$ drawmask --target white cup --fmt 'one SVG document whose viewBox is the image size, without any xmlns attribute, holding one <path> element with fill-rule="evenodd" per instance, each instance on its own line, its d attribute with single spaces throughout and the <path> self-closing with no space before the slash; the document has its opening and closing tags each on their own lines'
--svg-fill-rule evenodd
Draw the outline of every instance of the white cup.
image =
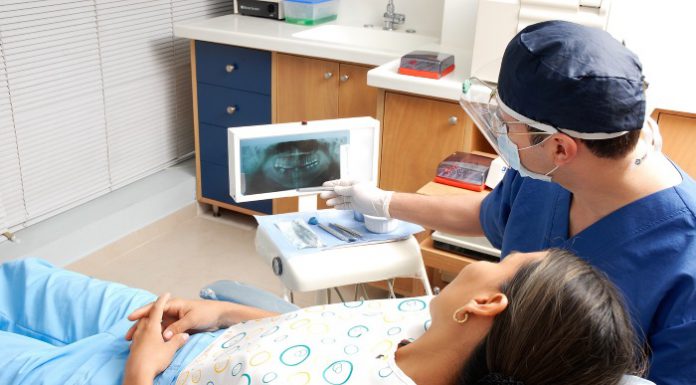
<svg viewBox="0 0 696 385">
<path fill-rule="evenodd" d="M 388 233 L 395 230 L 398 226 L 399 221 L 397 219 L 364 215 L 364 219 L 365 225 L 368 231 L 375 233 Z"/>
</svg>

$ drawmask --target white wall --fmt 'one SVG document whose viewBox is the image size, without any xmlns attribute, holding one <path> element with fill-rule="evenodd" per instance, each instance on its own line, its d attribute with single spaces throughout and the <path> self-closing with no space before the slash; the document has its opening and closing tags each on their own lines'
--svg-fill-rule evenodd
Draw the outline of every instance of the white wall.
<svg viewBox="0 0 696 385">
<path fill-rule="evenodd" d="M 476 15 L 478 7 L 478 0 L 446 0 L 444 6 L 442 18 L 442 29 L 441 42 L 443 46 L 460 48 L 463 51 L 469 52 L 473 50 L 474 37 L 476 24 Z"/>
<path fill-rule="evenodd" d="M 696 77 L 694 73 L 696 69 L 696 2 L 689 0 L 613 0 L 609 18 L 608 31 L 618 38 L 624 40 L 627 47 L 636 53 L 640 57 L 646 79 L 650 84 L 647 94 L 649 112 L 654 108 L 659 108 L 696 113 Z"/>
<path fill-rule="evenodd" d="M 432 36 L 440 36 L 442 24 L 442 18 L 443 6 L 446 0 L 394 0 L 395 9 L 397 13 L 403 13 L 406 17 L 406 22 L 403 26 L 399 26 L 398 29 L 406 29 L 410 28 L 415 29 L 417 33 Z M 339 21 L 341 24 L 361 26 L 365 24 L 372 24 L 376 26 L 382 26 L 383 15 L 386 10 L 387 0 L 339 0 Z"/>
</svg>

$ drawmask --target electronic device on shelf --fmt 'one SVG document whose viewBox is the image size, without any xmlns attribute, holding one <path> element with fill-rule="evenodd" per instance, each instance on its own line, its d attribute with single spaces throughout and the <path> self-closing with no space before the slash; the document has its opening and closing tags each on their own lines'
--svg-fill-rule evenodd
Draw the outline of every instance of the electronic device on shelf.
<svg viewBox="0 0 696 385">
<path fill-rule="evenodd" d="M 431 236 L 433 241 L 433 247 L 442 250 L 462 255 L 473 259 L 486 260 L 495 262 L 499 262 L 501 258 L 501 254 L 500 250 L 493 247 L 485 237 L 480 237 L 460 236 L 448 234 L 438 231 L 434 231 Z"/>
<path fill-rule="evenodd" d="M 443 160 L 438 166 L 434 181 L 439 183 L 481 192 L 485 187 L 485 184 L 489 168 L 493 159 L 490 155 L 483 155 L 474 153 L 462 152 L 457 151 Z"/>
<path fill-rule="evenodd" d="M 237 0 L 237 9 L 240 14 L 244 15 L 268 18 L 279 20 L 284 20 L 283 0 Z"/>
</svg>

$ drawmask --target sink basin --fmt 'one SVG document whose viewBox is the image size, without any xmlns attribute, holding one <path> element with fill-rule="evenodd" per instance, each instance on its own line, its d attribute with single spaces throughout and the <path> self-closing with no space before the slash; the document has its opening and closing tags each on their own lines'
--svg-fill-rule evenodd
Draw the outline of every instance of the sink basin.
<svg viewBox="0 0 696 385">
<path fill-rule="evenodd" d="M 293 37 L 304 39 L 376 50 L 403 53 L 416 49 L 430 43 L 437 43 L 439 39 L 435 37 L 396 31 L 385 31 L 380 29 L 355 27 L 339 25 L 324 25 L 293 34 Z"/>
</svg>

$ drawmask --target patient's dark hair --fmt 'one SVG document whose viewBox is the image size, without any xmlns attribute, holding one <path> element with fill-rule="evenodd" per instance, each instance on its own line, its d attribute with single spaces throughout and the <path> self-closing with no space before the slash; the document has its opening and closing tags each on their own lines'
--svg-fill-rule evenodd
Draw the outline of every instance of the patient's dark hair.
<svg viewBox="0 0 696 385">
<path fill-rule="evenodd" d="M 605 275 L 568 251 L 552 249 L 544 259 L 526 264 L 500 289 L 509 299 L 509 306 L 494 319 L 491 330 L 466 363 L 460 373 L 458 384 L 474 385 L 489 373 L 497 373 L 528 385 L 616 385 L 623 374 L 641 374 L 645 369 L 645 360 L 621 296 Z"/>
</svg>

